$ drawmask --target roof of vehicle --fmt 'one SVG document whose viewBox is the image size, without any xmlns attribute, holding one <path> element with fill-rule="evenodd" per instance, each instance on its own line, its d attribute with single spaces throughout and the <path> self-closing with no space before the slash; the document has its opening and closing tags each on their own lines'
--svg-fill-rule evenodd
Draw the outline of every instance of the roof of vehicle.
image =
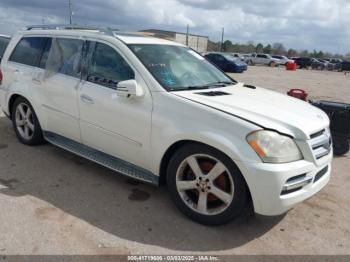
<svg viewBox="0 0 350 262">
<path fill-rule="evenodd" d="M 124 32 L 111 29 L 106 29 L 94 27 L 90 27 L 74 25 L 40 25 L 36 26 L 29 26 L 23 29 L 20 33 L 24 35 L 31 34 L 57 35 L 65 35 L 90 36 L 94 36 L 98 35 L 116 38 L 125 43 L 126 44 L 157 44 L 172 45 L 183 46 L 182 44 L 175 42 L 163 39 L 148 36 L 141 32 Z"/>
</svg>

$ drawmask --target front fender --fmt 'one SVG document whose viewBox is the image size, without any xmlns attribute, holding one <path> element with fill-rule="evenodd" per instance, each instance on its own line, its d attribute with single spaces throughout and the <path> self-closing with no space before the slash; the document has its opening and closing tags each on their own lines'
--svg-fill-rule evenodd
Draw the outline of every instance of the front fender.
<svg viewBox="0 0 350 262">
<path fill-rule="evenodd" d="M 245 137 L 251 132 L 261 128 L 246 121 L 209 107 L 184 99 L 176 95 L 169 93 L 158 93 L 153 93 L 154 105 L 154 109 L 152 115 L 152 123 L 151 144 L 150 153 L 152 157 L 149 167 L 154 174 L 159 174 L 161 163 L 164 155 L 172 145 L 181 141 L 192 141 L 201 143 L 216 148 L 224 153 L 233 160 L 248 162 L 260 162 L 261 160 L 247 142 Z"/>
</svg>

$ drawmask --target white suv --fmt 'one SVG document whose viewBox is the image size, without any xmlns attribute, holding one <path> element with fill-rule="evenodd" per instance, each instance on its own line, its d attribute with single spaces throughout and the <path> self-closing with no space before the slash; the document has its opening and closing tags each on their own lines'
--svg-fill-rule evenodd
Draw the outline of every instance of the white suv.
<svg viewBox="0 0 350 262">
<path fill-rule="evenodd" d="M 307 103 L 287 96 L 250 85 L 236 82 L 194 51 L 178 43 L 139 35 L 71 27 L 31 27 L 15 34 L 6 50 L 1 65 L 0 103 L 5 114 L 12 119 L 14 129 L 20 141 L 28 145 L 37 145 L 46 141 L 130 177 L 155 184 L 166 184 L 176 205 L 184 214 L 203 224 L 224 224 L 239 215 L 248 202 L 252 201 L 255 212 L 265 215 L 277 215 L 285 212 L 298 203 L 310 197 L 326 185 L 330 177 L 332 151 L 328 117 L 323 112 Z"/>
</svg>

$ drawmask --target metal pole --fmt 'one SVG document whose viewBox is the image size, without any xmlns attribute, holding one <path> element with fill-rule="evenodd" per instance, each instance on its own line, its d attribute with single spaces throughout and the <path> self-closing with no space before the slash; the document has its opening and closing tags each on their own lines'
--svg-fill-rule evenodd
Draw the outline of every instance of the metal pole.
<svg viewBox="0 0 350 262">
<path fill-rule="evenodd" d="M 223 45 L 224 41 L 223 43 L 224 39 L 224 26 L 222 29 L 222 36 L 220 49 L 221 53 L 223 50 Z"/>
<path fill-rule="evenodd" d="M 69 0 L 69 18 L 70 26 L 72 23 L 72 7 L 71 0 Z"/>
<path fill-rule="evenodd" d="M 186 38 L 186 46 L 188 46 L 188 42 L 189 30 L 189 26 L 187 23 L 187 27 Z"/>
</svg>

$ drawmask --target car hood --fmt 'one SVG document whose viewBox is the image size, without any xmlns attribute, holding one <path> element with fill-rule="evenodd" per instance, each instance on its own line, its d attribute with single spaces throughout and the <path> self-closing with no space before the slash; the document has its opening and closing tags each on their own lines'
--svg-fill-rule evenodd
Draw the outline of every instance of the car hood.
<svg viewBox="0 0 350 262">
<path fill-rule="evenodd" d="M 329 118 L 324 112 L 306 102 L 300 100 L 295 98 L 262 88 L 256 87 L 256 89 L 245 87 L 243 83 L 238 84 L 221 88 L 206 90 L 176 91 L 174 94 L 183 98 L 196 102 L 227 113 L 250 122 L 267 129 L 272 129 L 292 136 L 298 139 L 309 139 L 311 134 L 315 133 L 329 126 Z M 201 94 L 208 92 L 216 92 L 218 91 L 224 92 L 228 95 L 214 95 L 210 96 Z"/>
</svg>

